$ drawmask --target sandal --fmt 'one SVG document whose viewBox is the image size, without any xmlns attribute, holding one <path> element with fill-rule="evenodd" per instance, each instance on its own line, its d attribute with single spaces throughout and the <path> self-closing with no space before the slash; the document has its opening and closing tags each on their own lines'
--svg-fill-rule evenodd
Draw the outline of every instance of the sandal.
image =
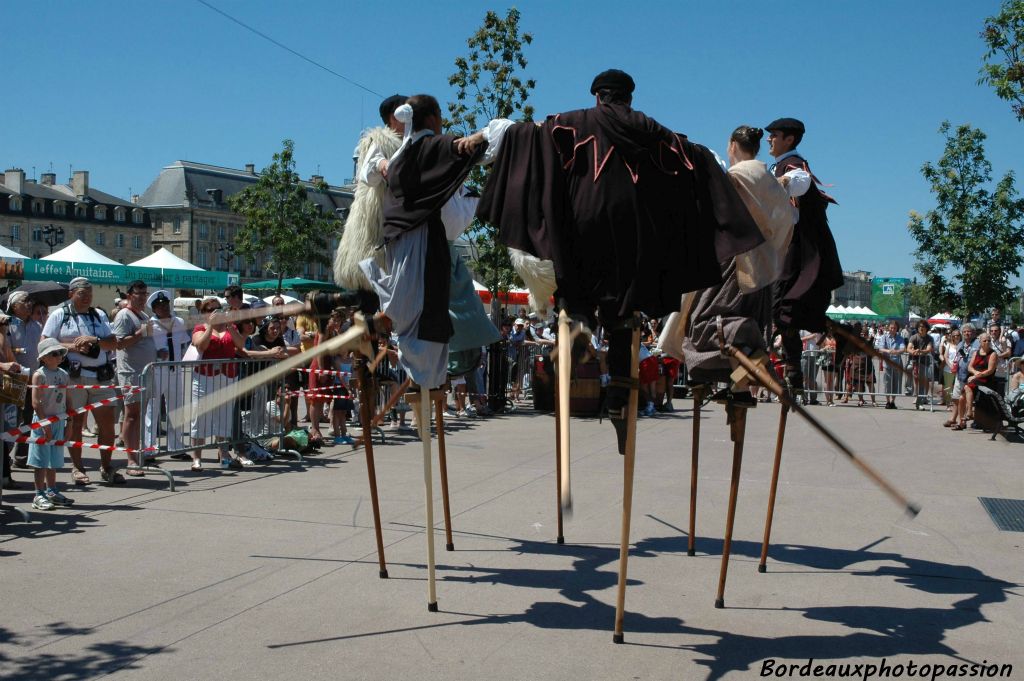
<svg viewBox="0 0 1024 681">
<path fill-rule="evenodd" d="M 90 484 L 91 480 L 83 469 L 76 468 L 72 467 L 72 479 L 76 485 L 83 486 Z"/>
<path fill-rule="evenodd" d="M 943 423 L 944 427 L 948 428 L 952 427 L 956 425 L 956 421 L 954 418 Z"/>
<path fill-rule="evenodd" d="M 145 477 L 145 471 L 140 468 L 129 467 L 125 469 L 125 474 L 131 477 Z"/>
<path fill-rule="evenodd" d="M 966 423 L 963 419 L 956 425 L 951 427 L 952 430 L 960 431 L 965 430 L 967 429 Z"/>
<path fill-rule="evenodd" d="M 126 480 L 119 472 L 111 468 L 101 469 L 101 479 L 108 484 L 112 485 L 125 484 Z"/>
<path fill-rule="evenodd" d="M 192 471 L 202 471 L 203 469 L 202 463 L 200 461 L 196 461 L 192 463 L 191 468 Z"/>
</svg>

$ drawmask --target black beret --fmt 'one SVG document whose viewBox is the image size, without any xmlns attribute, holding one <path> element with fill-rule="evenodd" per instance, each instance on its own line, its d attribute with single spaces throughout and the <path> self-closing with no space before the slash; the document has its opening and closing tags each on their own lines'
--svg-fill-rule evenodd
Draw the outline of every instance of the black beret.
<svg viewBox="0 0 1024 681">
<path fill-rule="evenodd" d="M 800 120 L 793 118 L 781 118 L 775 120 L 763 128 L 769 131 L 777 130 L 793 132 L 797 132 L 801 134 L 805 134 L 805 126 Z"/>
<path fill-rule="evenodd" d="M 386 125 L 389 121 L 389 118 L 398 107 L 405 103 L 408 97 L 403 95 L 396 94 L 387 98 L 380 104 L 379 111 L 382 120 Z"/>
<path fill-rule="evenodd" d="M 590 93 L 595 94 L 601 90 L 609 90 L 628 94 L 632 94 L 635 88 L 635 84 L 631 76 L 623 71 L 616 69 L 609 69 L 597 75 L 594 79 L 591 86 Z"/>
</svg>

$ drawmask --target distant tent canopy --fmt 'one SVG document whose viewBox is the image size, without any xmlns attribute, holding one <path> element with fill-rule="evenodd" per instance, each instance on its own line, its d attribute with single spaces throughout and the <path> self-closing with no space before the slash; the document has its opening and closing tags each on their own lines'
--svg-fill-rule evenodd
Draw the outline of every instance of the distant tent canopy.
<svg viewBox="0 0 1024 681">
<path fill-rule="evenodd" d="M 303 292 L 313 291 L 317 290 L 335 292 L 347 290 L 329 282 L 323 282 L 302 278 L 290 278 L 284 279 L 280 282 L 280 290 Z M 277 291 L 279 288 L 278 279 L 272 279 L 242 284 L 242 288 L 246 290 L 262 290 Z"/>
<path fill-rule="evenodd" d="M 151 267 L 165 269 L 171 269 L 201 271 L 206 271 L 201 268 L 173 254 L 165 248 L 160 249 L 145 257 L 129 264 L 132 266 L 141 267 Z"/>
<path fill-rule="evenodd" d="M 857 306 L 853 307 L 837 306 L 831 305 L 826 311 L 826 315 L 831 319 L 839 321 L 883 321 L 882 317 L 870 309 L 865 307 Z"/>
<path fill-rule="evenodd" d="M 113 265 L 120 265 L 120 263 L 105 256 L 92 249 L 80 240 L 76 240 L 66 247 L 49 255 L 43 257 L 42 260 L 78 263 Z"/>
</svg>

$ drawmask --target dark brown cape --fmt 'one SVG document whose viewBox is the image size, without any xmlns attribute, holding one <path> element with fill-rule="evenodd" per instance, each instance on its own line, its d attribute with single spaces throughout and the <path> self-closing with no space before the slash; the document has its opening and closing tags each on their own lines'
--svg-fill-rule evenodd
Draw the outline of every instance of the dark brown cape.
<svg viewBox="0 0 1024 681">
<path fill-rule="evenodd" d="M 780 327 L 825 332 L 826 320 L 825 312 L 831 301 L 831 292 L 845 282 L 834 238 L 828 224 L 826 210 L 829 203 L 837 202 L 818 188 L 816 178 L 812 175 L 812 187 L 798 200 L 799 216 L 785 261 L 782 277 L 775 287 L 775 297 L 773 305 L 773 317 Z M 806 161 L 798 156 L 791 156 L 776 165 L 774 172 L 777 178 L 796 167 L 811 173 Z"/>
<path fill-rule="evenodd" d="M 602 105 L 552 116 L 541 125 L 519 123 L 507 131 L 477 212 L 477 217 L 497 226 L 504 244 L 553 261 L 560 296 L 571 310 L 589 314 L 595 307 L 612 308 L 621 318 L 637 310 L 658 317 L 678 309 L 681 294 L 720 283 L 721 263 L 760 244 L 764 238 L 710 151 L 667 129 L 642 113 L 621 105 Z"/>
<path fill-rule="evenodd" d="M 478 162 L 486 149 L 480 147 L 470 156 L 459 155 L 454 146 L 455 137 L 447 135 L 428 135 L 411 144 L 390 164 L 388 173 L 389 191 L 385 194 L 383 202 L 384 235 L 391 235 L 397 230 L 405 232 L 422 226 L 428 230 L 426 259 L 423 280 L 424 299 L 417 337 L 423 340 L 446 343 L 454 333 L 449 313 L 450 275 L 451 261 L 443 222 L 440 217 L 441 209 L 465 181 L 473 165 Z"/>
</svg>

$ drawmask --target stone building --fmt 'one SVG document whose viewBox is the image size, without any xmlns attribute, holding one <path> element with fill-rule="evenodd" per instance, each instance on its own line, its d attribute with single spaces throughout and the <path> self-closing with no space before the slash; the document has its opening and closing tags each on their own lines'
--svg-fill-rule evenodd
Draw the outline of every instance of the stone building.
<svg viewBox="0 0 1024 681">
<path fill-rule="evenodd" d="M 174 254 L 204 269 L 238 272 L 244 280 L 271 278 L 261 257 L 246 260 L 234 254 L 234 244 L 237 233 L 245 219 L 231 210 L 227 202 L 228 198 L 256 182 L 258 177 L 253 165 L 249 164 L 242 170 L 178 160 L 163 168 L 159 175 L 141 196 L 140 203 L 152 216 L 154 249 L 165 247 Z M 324 179 L 315 175 L 306 183 L 309 197 L 325 215 L 337 216 L 346 211 L 352 200 L 352 192 L 350 187 L 332 186 L 325 192 L 314 191 L 312 183 Z M 288 272 L 287 276 L 298 276 L 332 282 L 332 270 L 330 265 L 308 264 L 303 272 Z M 340 235 L 340 228 L 327 239 L 330 249 L 328 258 L 332 260 Z"/>
<path fill-rule="evenodd" d="M 862 271 L 844 272 L 844 284 L 832 292 L 832 304 L 849 307 L 855 307 L 859 306 L 870 307 L 872 291 L 872 272 Z"/>
<path fill-rule="evenodd" d="M 39 180 L 27 179 L 22 169 L 14 168 L 5 171 L 0 180 L 0 243 L 27 257 L 38 259 L 76 240 L 81 240 L 96 251 L 121 263 L 129 263 L 152 253 L 150 215 L 142 206 L 90 187 L 88 170 L 75 170 L 68 184 L 57 184 L 55 173 L 42 173 Z"/>
</svg>

